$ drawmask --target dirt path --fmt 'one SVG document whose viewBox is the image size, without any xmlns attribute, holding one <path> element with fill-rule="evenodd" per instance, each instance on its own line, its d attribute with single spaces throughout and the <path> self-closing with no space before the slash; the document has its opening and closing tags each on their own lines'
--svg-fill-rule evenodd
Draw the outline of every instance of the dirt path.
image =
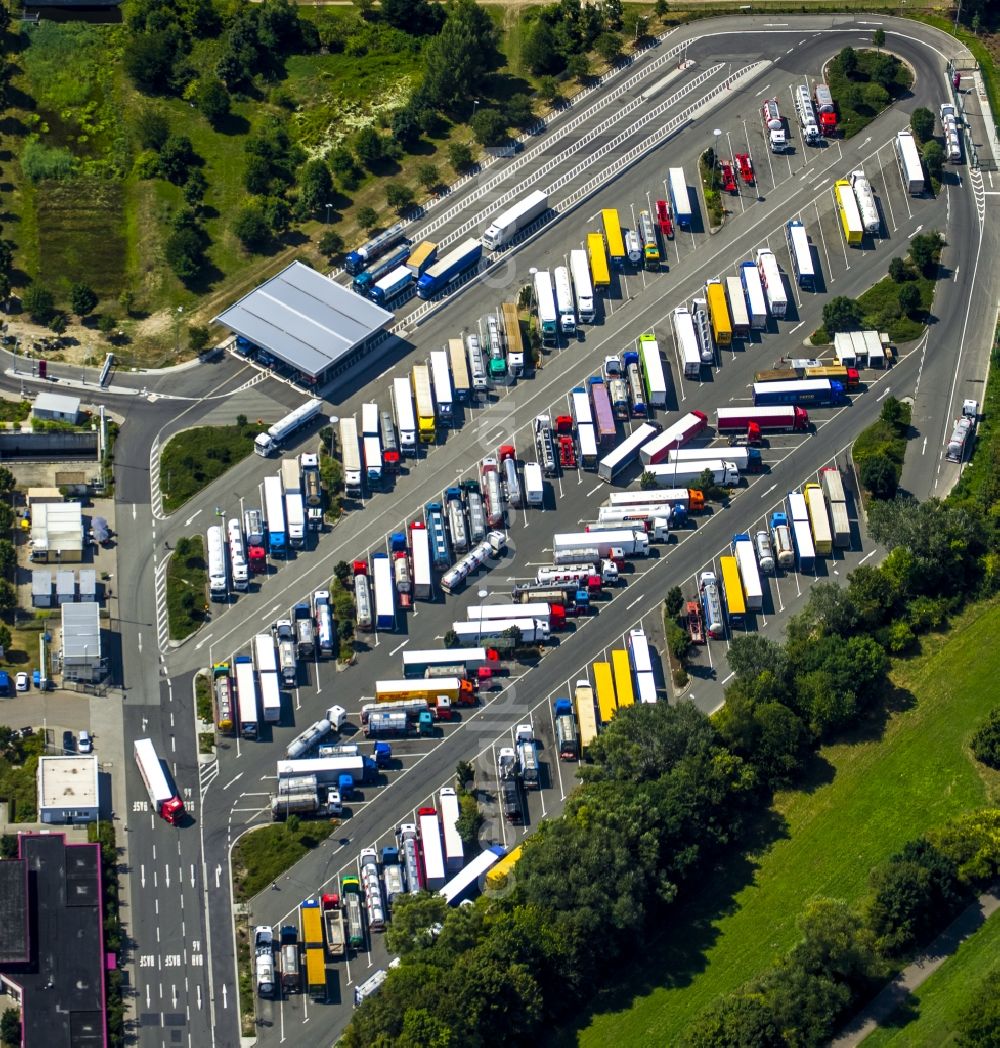
<svg viewBox="0 0 1000 1048">
<path fill-rule="evenodd" d="M 833 1042 L 832 1048 L 855 1048 L 902 1005 L 910 994 L 921 986 L 958 948 L 964 941 L 981 928 L 986 921 L 1000 906 L 1000 896 L 994 891 L 983 894 L 969 907 L 940 935 L 933 942 L 924 954 L 909 965 L 890 983 L 852 1021 Z"/>
</svg>

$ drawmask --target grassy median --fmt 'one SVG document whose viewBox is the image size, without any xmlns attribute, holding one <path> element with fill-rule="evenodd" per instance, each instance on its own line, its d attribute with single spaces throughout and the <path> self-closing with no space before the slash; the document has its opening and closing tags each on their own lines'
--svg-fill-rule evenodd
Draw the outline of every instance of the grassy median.
<svg viewBox="0 0 1000 1048">
<path fill-rule="evenodd" d="M 234 898 L 239 902 L 247 902 L 274 882 L 308 853 L 323 843 L 339 824 L 339 820 L 301 820 L 293 814 L 285 822 L 267 825 L 249 832 L 238 841 L 232 852 Z"/>
<path fill-rule="evenodd" d="M 254 439 L 258 432 L 268 427 L 254 423 L 242 425 L 202 426 L 186 430 L 173 436 L 164 447 L 160 459 L 160 482 L 164 511 L 170 514 L 252 452 Z"/>
<path fill-rule="evenodd" d="M 1000 625 L 1000 604 L 990 603 L 970 607 L 947 634 L 925 638 L 923 656 L 895 664 L 883 708 L 844 742 L 819 750 L 799 789 L 778 794 L 772 809 L 758 821 L 759 846 L 712 876 L 704 892 L 690 900 L 661 939 L 645 950 L 637 980 L 625 980 L 620 998 L 606 1004 L 579 1036 L 580 1045 L 673 1043 L 707 1005 L 759 975 L 798 939 L 796 920 L 809 900 L 823 895 L 857 905 L 867 892 L 869 871 L 907 843 L 956 814 L 996 802 L 1000 794 L 1000 775 L 972 761 L 967 740 L 984 715 L 984 701 L 1000 671 L 1000 650 L 993 640 Z"/>
<path fill-rule="evenodd" d="M 200 535 L 180 539 L 168 565 L 166 581 L 166 595 L 168 615 L 169 635 L 172 640 L 183 640 L 197 630 L 207 618 L 208 580 L 204 543 Z"/>
</svg>

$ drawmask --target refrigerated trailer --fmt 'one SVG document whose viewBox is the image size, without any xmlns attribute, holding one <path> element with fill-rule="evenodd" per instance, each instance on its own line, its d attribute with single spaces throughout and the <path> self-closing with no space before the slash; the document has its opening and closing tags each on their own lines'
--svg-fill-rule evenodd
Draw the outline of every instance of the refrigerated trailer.
<svg viewBox="0 0 1000 1048">
<path fill-rule="evenodd" d="M 393 379 L 392 390 L 392 399 L 395 412 L 395 420 L 400 442 L 400 449 L 403 455 L 416 455 L 416 425 L 409 379 L 405 377 L 398 377 Z"/>
<path fill-rule="evenodd" d="M 362 471 L 357 424 L 355 416 L 341 416 L 339 423 L 339 437 L 345 493 L 348 497 L 359 498 L 363 495 Z"/>
<path fill-rule="evenodd" d="M 375 609 L 375 625 L 377 629 L 390 631 L 396 629 L 396 605 L 391 562 L 387 553 L 378 551 L 371 556 Z"/>
<path fill-rule="evenodd" d="M 760 273 L 755 263 L 747 261 L 740 265 L 740 275 L 748 307 L 751 328 L 755 330 L 764 330 L 767 326 L 767 307 Z"/>
<path fill-rule="evenodd" d="M 687 183 L 683 169 L 679 167 L 671 167 L 668 171 L 668 189 L 675 222 L 682 229 L 690 229 L 692 217 L 692 213 Z"/>
<path fill-rule="evenodd" d="M 433 381 L 435 399 L 437 406 L 437 420 L 440 425 L 451 428 L 454 424 L 454 412 L 452 387 L 448 359 L 448 353 L 444 350 L 435 350 L 430 352 L 430 364 Z"/>
<path fill-rule="evenodd" d="M 685 307 L 677 307 L 671 315 L 671 323 L 678 355 L 682 366 L 684 377 L 689 378 L 700 378 L 702 365 L 701 353 L 690 312 Z"/>
<path fill-rule="evenodd" d="M 763 611 L 763 589 L 758 568 L 753 542 L 748 532 L 733 536 L 732 545 L 732 550 L 738 564 L 740 577 L 742 584 L 745 603 L 748 610 L 755 612 Z"/>
<path fill-rule="evenodd" d="M 536 190 L 496 215 L 482 235 L 482 244 L 488 250 L 492 251 L 506 244 L 547 210 L 548 206 L 548 198 L 544 192 Z"/>
<path fill-rule="evenodd" d="M 645 467 L 663 461 L 671 450 L 678 448 L 693 438 L 706 428 L 708 420 L 706 415 L 700 411 L 692 411 L 683 416 L 675 423 L 663 430 L 640 449 L 640 457 Z M 711 457 L 707 450 L 703 457 Z"/>
<path fill-rule="evenodd" d="M 750 320 L 743 285 L 739 277 L 726 277 L 726 291 L 731 321 L 733 337 L 747 337 L 751 331 Z"/>
<path fill-rule="evenodd" d="M 793 220 L 786 223 L 786 237 L 793 269 L 797 282 L 802 289 L 811 291 L 815 290 L 815 270 L 808 235 L 802 221 Z"/>
<path fill-rule="evenodd" d="M 438 817 L 435 808 L 420 808 L 418 815 L 418 822 L 424 872 L 424 887 L 429 891 L 438 891 L 443 888 L 446 882 L 445 860 Z"/>
<path fill-rule="evenodd" d="M 272 556 L 278 553 L 284 553 L 286 546 L 286 536 L 284 502 L 280 477 L 273 475 L 265 476 L 263 485 L 264 495 L 264 506 L 269 550 Z"/>
<path fill-rule="evenodd" d="M 908 131 L 900 131 L 897 135 L 895 141 L 895 147 L 898 164 L 903 185 L 907 192 L 912 196 L 922 195 L 925 189 L 925 184 L 920 154 L 912 134 Z"/>
</svg>

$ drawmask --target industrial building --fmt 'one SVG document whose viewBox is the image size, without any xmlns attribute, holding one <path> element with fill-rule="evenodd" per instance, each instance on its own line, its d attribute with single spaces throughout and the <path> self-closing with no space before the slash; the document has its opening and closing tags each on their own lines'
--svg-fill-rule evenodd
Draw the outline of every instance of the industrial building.
<svg viewBox="0 0 1000 1048">
<path fill-rule="evenodd" d="M 96 683 L 104 677 L 104 665 L 102 660 L 99 605 L 94 601 L 76 603 L 66 603 L 61 606 L 61 660 L 63 680 Z"/>
<path fill-rule="evenodd" d="M 22 1040 L 23 1048 L 102 1048 L 106 1043 L 105 967 L 115 962 L 104 953 L 102 875 L 99 844 L 67 844 L 62 834 L 18 835 L 19 857 L 0 861 L 0 984 L 21 1008 Z"/>
<path fill-rule="evenodd" d="M 41 823 L 64 824 L 95 822 L 99 816 L 98 762 L 96 755 L 78 755 L 74 756 L 39 756 L 36 775 L 39 819 Z"/>
<path fill-rule="evenodd" d="M 33 404 L 31 413 L 33 418 L 46 421 L 58 421 L 76 424 L 79 418 L 80 410 L 80 402 L 79 398 L 47 392 L 42 392 L 37 395 Z"/>
<path fill-rule="evenodd" d="M 52 503 L 44 502 L 32 506 L 30 536 L 31 560 L 53 563 L 78 562 L 83 558 L 84 539 L 82 505 L 78 502 L 66 502 Z"/>
<path fill-rule="evenodd" d="M 336 283 L 303 263 L 295 262 L 225 310 L 215 320 L 292 370 L 296 379 L 309 386 L 317 386 L 355 367 L 358 363 L 386 350 L 388 345 L 384 329 L 394 316 L 364 297 Z"/>
</svg>

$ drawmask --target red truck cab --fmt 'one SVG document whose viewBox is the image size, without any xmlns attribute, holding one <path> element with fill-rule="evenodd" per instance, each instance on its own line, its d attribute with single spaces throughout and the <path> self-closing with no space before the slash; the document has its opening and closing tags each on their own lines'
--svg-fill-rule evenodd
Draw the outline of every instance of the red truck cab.
<svg viewBox="0 0 1000 1048">
<path fill-rule="evenodd" d="M 673 227 L 667 202 L 664 200 L 657 200 L 655 205 L 656 209 L 657 220 L 661 233 L 668 238 L 673 238 Z"/>
</svg>

